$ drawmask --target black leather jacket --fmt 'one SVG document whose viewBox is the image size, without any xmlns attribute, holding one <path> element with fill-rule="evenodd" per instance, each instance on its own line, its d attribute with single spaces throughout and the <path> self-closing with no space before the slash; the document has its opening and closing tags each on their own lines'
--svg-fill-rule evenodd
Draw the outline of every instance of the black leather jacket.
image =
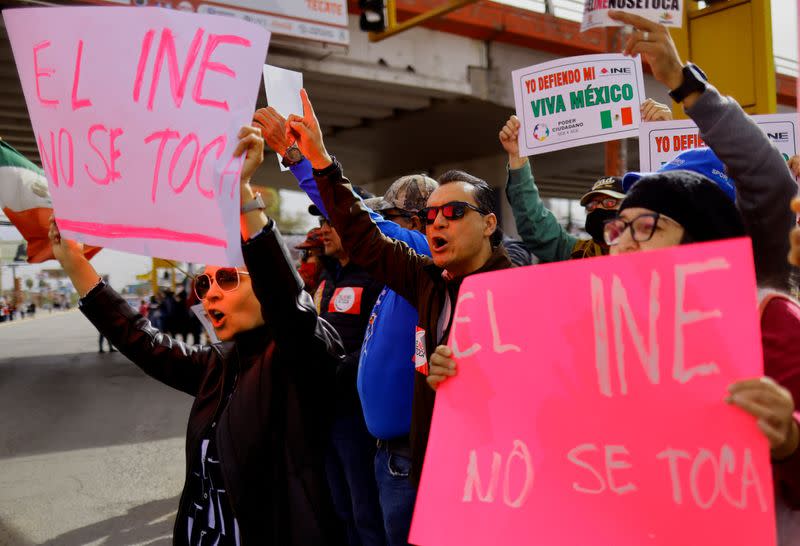
<svg viewBox="0 0 800 546">
<path fill-rule="evenodd" d="M 266 326 L 238 335 L 234 341 L 210 346 L 187 346 L 155 329 L 107 285 L 97 287 L 81 300 L 81 310 L 114 346 L 152 377 L 195 398 L 189 417 L 186 442 L 187 471 L 199 462 L 200 441 L 209 430 L 224 394 L 233 391 L 214 428 L 224 480 L 238 523 L 242 545 L 323 545 L 340 543 L 338 526 L 332 506 L 324 472 L 324 455 L 327 438 L 334 373 L 345 352 L 338 334 L 325 321 L 318 318 L 311 297 L 305 293 L 277 229 L 271 224 L 242 247 L 256 297 L 260 303 Z M 184 487 L 175 526 L 173 544 L 186 544 L 187 495 Z M 234 387 L 230 379 L 239 375 Z"/>
</svg>

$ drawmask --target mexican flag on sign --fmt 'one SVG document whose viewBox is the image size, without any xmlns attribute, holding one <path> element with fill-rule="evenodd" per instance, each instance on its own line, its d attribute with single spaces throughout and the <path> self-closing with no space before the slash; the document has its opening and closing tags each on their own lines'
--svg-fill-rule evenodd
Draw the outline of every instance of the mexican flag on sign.
<svg viewBox="0 0 800 546">
<path fill-rule="evenodd" d="M 54 258 L 48 237 L 49 219 L 53 212 L 52 204 L 46 179 L 41 169 L 8 144 L 0 139 L 0 206 L 3 212 L 22 235 L 27 242 L 28 263 L 38 263 Z M 84 253 L 89 259 L 101 249 L 95 247 L 84 246 Z"/>
<path fill-rule="evenodd" d="M 633 123 L 632 107 L 625 107 L 620 110 L 605 110 L 600 112 L 601 126 L 602 129 L 609 129 L 618 126 L 625 126 L 634 124 Z"/>
</svg>

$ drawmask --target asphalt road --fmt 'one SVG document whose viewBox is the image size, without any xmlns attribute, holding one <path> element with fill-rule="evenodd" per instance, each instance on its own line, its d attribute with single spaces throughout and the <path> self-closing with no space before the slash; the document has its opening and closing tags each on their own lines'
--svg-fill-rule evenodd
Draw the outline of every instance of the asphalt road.
<svg viewBox="0 0 800 546">
<path fill-rule="evenodd" d="M 0 323 L 0 545 L 152 545 L 165 546 L 171 543 L 171 533 L 184 473 L 183 442 L 191 398 L 149 378 L 118 353 L 97 354 L 97 330 L 77 311 L 39 315 L 35 319 Z"/>
</svg>

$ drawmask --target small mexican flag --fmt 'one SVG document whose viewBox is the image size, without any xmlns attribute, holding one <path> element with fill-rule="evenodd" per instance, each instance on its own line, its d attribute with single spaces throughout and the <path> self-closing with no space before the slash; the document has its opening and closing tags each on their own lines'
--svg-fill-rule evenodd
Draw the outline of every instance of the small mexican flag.
<svg viewBox="0 0 800 546">
<path fill-rule="evenodd" d="M 616 125 L 620 125 L 625 126 L 634 124 L 633 123 L 632 107 L 625 107 L 618 111 L 606 110 L 600 112 L 601 126 L 602 129 L 609 129 Z"/>
<path fill-rule="evenodd" d="M 53 212 L 52 203 L 46 179 L 41 169 L 4 141 L 0 140 L 0 206 L 3 212 L 22 235 L 27 242 L 28 263 L 38 263 L 54 258 L 48 237 L 49 219 Z M 101 248 L 85 246 L 84 254 L 91 259 Z"/>
</svg>

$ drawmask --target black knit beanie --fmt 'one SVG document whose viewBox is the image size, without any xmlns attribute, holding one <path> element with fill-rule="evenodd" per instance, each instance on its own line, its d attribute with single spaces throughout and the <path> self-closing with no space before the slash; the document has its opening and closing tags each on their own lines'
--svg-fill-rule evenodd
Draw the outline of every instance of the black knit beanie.
<svg viewBox="0 0 800 546">
<path fill-rule="evenodd" d="M 679 223 L 685 230 L 691 241 L 700 242 L 744 236 L 745 232 L 744 224 L 734 203 L 714 182 L 695 172 L 683 170 L 674 170 L 642 177 L 630 188 L 620 207 L 620 211 L 629 208 L 645 208 L 666 215 Z"/>
</svg>

